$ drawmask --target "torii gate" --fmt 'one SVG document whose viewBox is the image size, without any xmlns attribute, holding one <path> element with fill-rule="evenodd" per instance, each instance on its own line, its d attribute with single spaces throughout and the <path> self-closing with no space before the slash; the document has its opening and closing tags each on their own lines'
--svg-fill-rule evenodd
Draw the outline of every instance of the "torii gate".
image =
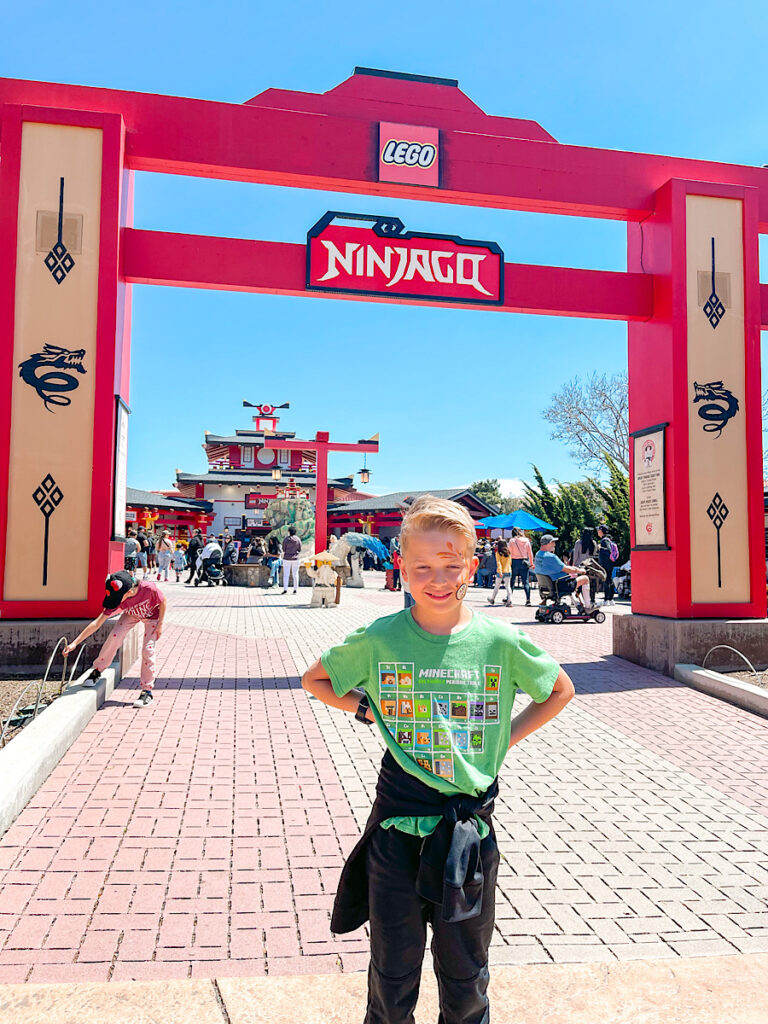
<svg viewBox="0 0 768 1024">
<path fill-rule="evenodd" d="M 143 283 L 404 302 L 455 304 L 500 311 L 623 319 L 629 322 L 633 612 L 648 622 L 718 620 L 712 643 L 729 635 L 727 621 L 765 617 L 759 329 L 768 323 L 768 287 L 758 284 L 758 234 L 768 231 L 768 171 L 760 168 L 560 145 L 536 122 L 486 115 L 450 80 L 357 68 L 353 76 L 323 95 L 270 89 L 241 105 L 0 78 L 0 616 L 9 619 L 90 615 L 97 608 L 105 573 L 120 564 L 129 367 L 130 284 Z M 154 171 L 402 198 L 625 220 L 628 225 L 628 272 L 619 273 L 506 263 L 496 243 L 426 235 L 394 218 L 372 218 L 363 210 L 330 211 L 308 229 L 307 245 L 175 234 L 132 229 L 132 171 Z"/>
<path fill-rule="evenodd" d="M 314 439 L 308 440 L 269 439 L 269 447 L 274 449 L 308 451 L 314 451 L 316 455 L 315 543 L 315 553 L 325 550 L 327 546 L 328 486 L 328 452 L 349 452 L 378 453 L 379 443 L 376 437 L 354 443 L 330 442 L 328 431 L 317 431 Z"/>
</svg>

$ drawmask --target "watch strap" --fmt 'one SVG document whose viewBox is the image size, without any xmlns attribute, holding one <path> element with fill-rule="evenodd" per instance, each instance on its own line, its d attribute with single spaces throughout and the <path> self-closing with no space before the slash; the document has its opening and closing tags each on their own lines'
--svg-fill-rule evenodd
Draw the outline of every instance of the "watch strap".
<svg viewBox="0 0 768 1024">
<path fill-rule="evenodd" d="M 358 705 L 355 715 L 356 720 L 367 725 L 372 725 L 373 723 L 367 719 L 366 715 L 370 705 L 369 701 L 367 696 L 363 696 Z"/>
</svg>

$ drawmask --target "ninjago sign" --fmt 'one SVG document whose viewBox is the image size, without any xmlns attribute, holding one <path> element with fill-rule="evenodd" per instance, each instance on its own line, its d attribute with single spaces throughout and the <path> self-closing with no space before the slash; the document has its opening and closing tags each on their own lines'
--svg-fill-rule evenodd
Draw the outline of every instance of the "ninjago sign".
<svg viewBox="0 0 768 1024">
<path fill-rule="evenodd" d="M 404 298 L 442 302 L 503 305 L 504 259 L 502 249 L 494 242 L 469 240 L 454 236 L 406 231 L 400 219 L 336 212 L 328 212 L 309 230 L 307 238 L 307 289 L 365 295 L 400 296 Z"/>
</svg>

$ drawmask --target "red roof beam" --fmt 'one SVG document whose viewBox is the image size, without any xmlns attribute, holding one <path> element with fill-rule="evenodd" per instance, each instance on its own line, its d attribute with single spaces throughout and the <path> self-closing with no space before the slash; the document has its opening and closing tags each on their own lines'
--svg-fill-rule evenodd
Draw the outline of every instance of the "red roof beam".
<svg viewBox="0 0 768 1024">
<path fill-rule="evenodd" d="M 306 246 L 302 244 L 260 241 L 126 229 L 123 233 L 123 271 L 126 281 L 136 283 L 260 292 L 273 294 L 326 296 L 320 292 L 308 292 L 305 287 L 306 263 Z M 479 305 L 475 308 L 551 315 L 582 316 L 621 320 L 647 320 L 653 313 L 653 279 L 651 275 L 507 263 L 505 267 L 504 306 Z M 404 298 L 364 296 L 369 301 L 410 302 Z M 328 298 L 353 299 L 351 295 L 327 294 Z M 453 305 L 449 303 L 426 303 L 410 300 L 412 304 Z"/>
<path fill-rule="evenodd" d="M 584 147 L 483 134 L 486 115 L 478 112 L 476 131 L 449 129 L 440 122 L 443 165 L 441 188 L 430 191 L 414 186 L 377 182 L 375 155 L 378 121 L 369 105 L 354 116 L 322 112 L 269 108 L 250 103 L 242 105 L 106 89 L 0 78 L 0 103 L 61 107 L 121 113 L 126 123 L 126 164 L 133 169 L 348 192 L 360 192 L 424 200 L 635 221 L 653 212 L 654 193 L 672 177 L 735 184 L 759 188 L 760 231 L 768 232 L 768 170 L 762 168 Z M 382 107 L 382 120 L 390 112 Z"/>
</svg>

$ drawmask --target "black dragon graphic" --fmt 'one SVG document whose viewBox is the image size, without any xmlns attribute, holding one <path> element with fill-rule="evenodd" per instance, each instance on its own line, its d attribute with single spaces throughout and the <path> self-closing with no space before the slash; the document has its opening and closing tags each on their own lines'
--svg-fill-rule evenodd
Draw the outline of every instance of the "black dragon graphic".
<svg viewBox="0 0 768 1024">
<path fill-rule="evenodd" d="M 705 432 L 716 432 L 715 436 L 719 437 L 728 421 L 739 411 L 739 400 L 724 386 L 722 381 L 715 381 L 701 385 L 694 381 L 694 405 L 703 401 L 707 403 L 700 406 L 697 411 L 700 418 L 705 421 L 703 428 Z"/>
<path fill-rule="evenodd" d="M 44 343 L 42 352 L 35 353 L 19 364 L 19 376 L 35 390 L 44 403 L 47 410 L 52 411 L 54 406 L 67 406 L 71 404 L 71 397 L 66 393 L 76 390 L 80 383 L 70 370 L 82 375 L 87 372 L 82 364 L 86 353 L 86 349 L 70 350 L 48 343 Z"/>
</svg>

